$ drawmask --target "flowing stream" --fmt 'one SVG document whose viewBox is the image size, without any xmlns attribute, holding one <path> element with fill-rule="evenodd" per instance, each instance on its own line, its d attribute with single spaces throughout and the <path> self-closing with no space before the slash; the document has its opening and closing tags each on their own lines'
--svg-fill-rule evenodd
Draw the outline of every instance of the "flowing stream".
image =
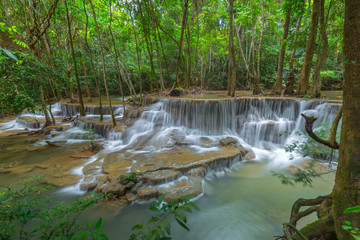
<svg viewBox="0 0 360 240">
<path fill-rule="evenodd" d="M 87 129 L 94 128 L 99 140 L 105 139 L 105 149 L 89 159 L 82 165 L 73 169 L 73 174 L 82 176 L 80 181 L 74 185 L 60 189 L 56 195 L 65 196 L 83 194 L 79 186 L 85 179 L 82 172 L 84 166 L 111 153 L 120 152 L 129 152 L 143 154 L 166 151 L 180 144 L 189 147 L 198 155 L 210 151 L 217 151 L 220 138 L 230 136 L 246 147 L 252 149 L 256 157 L 253 161 L 235 163 L 235 167 L 227 164 L 212 167 L 203 179 L 203 193 L 196 201 L 202 210 L 189 215 L 190 233 L 178 227 L 172 220 L 172 236 L 176 239 L 271 239 L 275 235 L 281 234 L 281 223 L 288 221 L 291 205 L 298 197 L 313 198 L 330 192 L 334 182 L 334 174 L 329 174 L 314 181 L 313 188 L 298 186 L 284 186 L 277 177 L 272 176 L 271 171 L 285 172 L 290 165 L 302 164 L 303 158 L 284 151 L 285 146 L 295 141 L 303 141 L 295 132 L 304 129 L 304 121 L 300 113 L 317 117 L 315 127 L 320 127 L 322 123 L 331 123 L 342 103 L 338 102 L 270 98 L 241 98 L 228 100 L 162 99 L 158 102 L 145 108 L 138 119 L 123 131 L 113 131 L 105 125 L 94 125 L 92 118 L 98 118 L 99 107 L 89 105 L 85 111 L 90 115 L 84 120 L 75 121 L 67 130 L 48 138 L 53 141 L 65 140 L 68 145 L 89 141 Z M 100 206 L 86 213 L 85 219 L 96 219 L 101 216 L 105 221 L 103 229 L 111 239 L 128 239 L 131 227 L 137 223 L 146 222 L 150 215 L 147 204 L 137 202 L 119 209 L 119 214 Z M 23 113 L 19 118 L 0 124 L 0 131 L 6 131 L 24 129 L 40 129 L 43 123 L 41 114 Z M 57 103 L 51 107 L 55 117 L 78 114 L 79 109 L 75 106 L 66 106 Z M 39 152 L 6 152 L 2 151 L 0 157 L 1 162 L 10 157 L 13 162 L 15 153 L 21 158 L 38 159 Z M 120 118 L 123 114 L 121 105 L 113 108 Z M 47 145 L 43 140 L 27 143 L 35 145 Z M 7 174 L 0 173 L 0 183 L 4 184 Z M 45 156 L 60 153 L 44 149 Z M 8 143 L 2 143 L 4 150 L 13 140 Z M 28 121 L 34 117 L 37 121 Z M 110 121 L 108 115 L 105 121 Z M 108 114 L 107 109 L 103 114 Z"/>
</svg>

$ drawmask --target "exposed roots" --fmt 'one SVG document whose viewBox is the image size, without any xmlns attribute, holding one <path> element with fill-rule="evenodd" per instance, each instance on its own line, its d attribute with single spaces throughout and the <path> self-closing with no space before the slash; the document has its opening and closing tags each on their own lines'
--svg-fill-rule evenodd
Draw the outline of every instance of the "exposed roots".
<svg viewBox="0 0 360 240">
<path fill-rule="evenodd" d="M 314 199 L 305 199 L 301 198 L 296 201 L 293 206 L 292 209 L 289 223 L 283 224 L 284 235 L 276 238 L 278 239 L 289 240 L 336 240 L 333 217 L 331 212 L 332 200 L 331 194 L 326 196 L 320 196 Z M 314 212 L 318 212 L 317 213 L 318 220 L 315 221 L 309 224 L 300 230 L 296 229 L 297 222 L 304 217 L 309 215 Z M 300 208 L 305 206 L 309 207 L 302 211 L 300 211 Z"/>
</svg>

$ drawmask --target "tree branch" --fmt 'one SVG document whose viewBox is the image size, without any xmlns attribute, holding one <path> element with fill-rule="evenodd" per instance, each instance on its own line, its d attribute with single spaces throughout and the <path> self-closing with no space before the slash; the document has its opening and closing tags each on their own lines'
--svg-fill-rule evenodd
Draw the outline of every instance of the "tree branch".
<svg viewBox="0 0 360 240">
<path fill-rule="evenodd" d="M 329 139 L 327 140 L 322 139 L 316 135 L 313 131 L 313 126 L 314 122 L 318 119 L 315 117 L 310 117 L 303 114 L 301 114 L 305 119 L 305 129 L 309 136 L 315 140 L 316 141 L 329 147 L 333 149 L 339 149 L 339 145 L 336 140 L 336 135 L 338 127 L 338 125 L 342 115 L 342 111 L 343 107 L 341 105 L 340 109 L 335 118 L 332 125 L 329 136 Z"/>
</svg>

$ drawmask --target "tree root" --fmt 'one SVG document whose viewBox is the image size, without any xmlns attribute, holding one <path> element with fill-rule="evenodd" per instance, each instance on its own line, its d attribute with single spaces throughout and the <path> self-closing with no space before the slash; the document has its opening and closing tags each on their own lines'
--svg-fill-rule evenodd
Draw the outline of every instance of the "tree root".
<svg viewBox="0 0 360 240">
<path fill-rule="evenodd" d="M 320 196 L 314 199 L 305 199 L 301 198 L 296 201 L 293 206 L 292 209 L 289 223 L 283 224 L 283 229 L 284 235 L 277 238 L 277 239 L 290 240 L 337 240 L 334 227 L 334 223 L 331 209 L 332 205 L 332 198 L 330 194 L 326 196 Z M 296 229 L 297 222 L 304 217 L 309 215 L 314 212 L 316 212 L 319 219 L 309 224 L 300 230 Z M 304 206 L 308 206 L 308 208 L 302 211 L 299 209 Z"/>
</svg>

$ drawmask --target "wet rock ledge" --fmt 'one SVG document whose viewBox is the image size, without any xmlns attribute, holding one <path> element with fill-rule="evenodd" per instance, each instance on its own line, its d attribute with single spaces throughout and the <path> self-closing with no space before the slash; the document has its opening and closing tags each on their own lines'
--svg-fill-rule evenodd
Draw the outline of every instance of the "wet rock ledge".
<svg viewBox="0 0 360 240">
<path fill-rule="evenodd" d="M 172 148 L 159 152 L 155 152 L 146 154 L 140 153 L 136 154 L 127 152 L 117 152 L 108 154 L 103 157 L 100 156 L 97 161 L 85 166 L 84 170 L 85 178 L 81 185 L 81 189 L 90 191 L 111 193 L 112 197 L 125 202 L 131 202 L 137 200 L 147 200 L 163 195 L 165 200 L 174 200 L 182 196 L 187 195 L 197 196 L 203 193 L 202 180 L 210 170 L 219 171 L 229 168 L 239 161 L 246 160 L 253 160 L 255 156 L 252 150 L 245 148 L 241 145 L 234 138 L 229 137 L 221 139 L 215 147 L 213 146 L 206 151 L 200 152 L 189 146 L 182 146 L 178 145 Z"/>
</svg>

